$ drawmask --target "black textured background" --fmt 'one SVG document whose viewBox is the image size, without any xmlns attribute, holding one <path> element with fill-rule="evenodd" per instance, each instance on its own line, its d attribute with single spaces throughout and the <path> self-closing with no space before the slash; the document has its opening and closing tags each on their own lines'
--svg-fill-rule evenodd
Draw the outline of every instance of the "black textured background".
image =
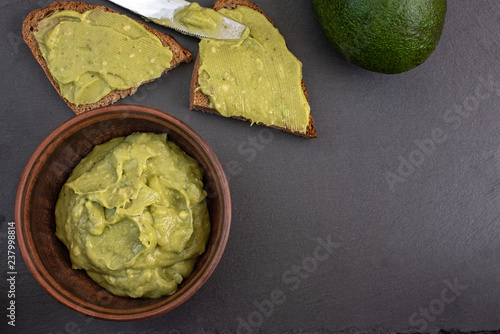
<svg viewBox="0 0 500 334">
<path fill-rule="evenodd" d="M 188 110 L 189 85 L 193 64 L 183 65 L 156 82 L 142 87 L 137 94 L 120 102 L 152 106 L 179 117 L 200 133 L 214 149 L 229 176 L 233 202 L 233 219 L 229 242 L 219 267 L 197 294 L 179 308 L 158 318 L 134 323 L 113 323 L 88 318 L 63 307 L 42 290 L 28 272 L 17 250 L 16 327 L 7 326 L 7 222 L 13 221 L 14 197 L 20 174 L 31 153 L 49 132 L 73 115 L 54 90 L 21 37 L 21 23 L 29 12 L 51 1 L 0 1 L 0 278 L 0 333 L 119 333 L 124 334 L 183 333 L 235 333 L 242 320 L 259 333 L 373 333 L 447 330 L 451 332 L 500 329 L 500 89 L 500 1 L 491 0 L 450 0 L 444 31 L 437 49 L 422 66 L 400 75 L 385 75 L 365 71 L 344 61 L 329 45 L 316 20 L 311 3 L 306 0 L 255 0 L 286 38 L 289 48 L 303 62 L 304 76 L 319 137 L 310 141 L 285 133 Z M 182 45 L 197 54 L 197 39 L 171 32 Z M 332 244 L 330 253 L 318 253 L 319 238 Z M 391 187 L 386 177 L 399 173 L 399 181 Z M 103 0 L 88 0 L 93 4 L 102 4 L 119 9 Z M 201 5 L 210 6 L 213 1 L 200 1 Z M 270 308 L 269 303 L 274 299 L 279 303 Z M 405 167 L 410 160 L 418 166 Z"/>
</svg>

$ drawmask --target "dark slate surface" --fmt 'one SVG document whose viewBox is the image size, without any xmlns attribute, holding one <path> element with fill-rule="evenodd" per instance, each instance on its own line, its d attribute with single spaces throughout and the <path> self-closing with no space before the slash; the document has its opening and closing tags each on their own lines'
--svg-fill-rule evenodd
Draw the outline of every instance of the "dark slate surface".
<svg viewBox="0 0 500 334">
<path fill-rule="evenodd" d="M 16 251 L 16 328 L 7 325 L 7 223 L 13 221 L 14 198 L 19 176 L 31 153 L 47 134 L 74 114 L 56 94 L 20 36 L 22 21 L 31 10 L 47 5 L 50 1 L 0 1 L 0 47 L 0 177 L 1 303 L 0 332 L 19 333 L 225 333 L 246 332 L 249 327 L 260 333 L 364 333 L 456 330 L 467 331 L 500 329 L 500 118 L 500 90 L 499 44 L 500 2 L 493 0 L 450 0 L 445 27 L 439 47 L 423 65 L 399 76 L 371 73 L 347 63 L 331 48 L 321 30 L 309 1 L 256 1 L 284 35 L 292 52 L 303 62 L 305 79 L 319 136 L 312 141 L 221 117 L 188 111 L 189 83 L 193 64 L 180 66 L 158 82 L 141 88 L 139 94 L 121 101 L 155 107 L 183 119 L 204 137 L 217 153 L 230 179 L 233 203 L 233 223 L 228 246 L 217 270 L 197 294 L 176 310 L 152 320 L 130 323 L 114 323 L 87 318 L 63 307 L 42 290 L 32 277 Z M 198 40 L 172 32 L 180 43 L 196 54 Z M 95 3 L 117 8 L 103 0 L 91 0 Z M 325 242 L 330 254 L 319 248 Z M 199 1 L 209 7 L 212 1 Z"/>
</svg>

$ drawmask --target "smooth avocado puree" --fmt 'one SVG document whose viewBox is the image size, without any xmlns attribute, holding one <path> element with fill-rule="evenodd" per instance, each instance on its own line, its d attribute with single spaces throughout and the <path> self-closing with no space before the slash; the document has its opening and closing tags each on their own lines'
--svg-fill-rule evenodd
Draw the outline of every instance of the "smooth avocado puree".
<svg viewBox="0 0 500 334">
<path fill-rule="evenodd" d="M 83 13 L 67 10 L 58 12 L 40 22 L 37 30 L 34 34 L 51 75 L 58 84 L 61 90 L 62 96 L 72 103 L 78 105 L 95 103 L 114 90 L 122 90 L 138 86 L 143 82 L 160 77 L 164 70 L 169 67 L 172 59 L 172 51 L 167 47 L 163 46 L 159 38 L 150 32 L 137 22 L 123 15 L 98 9 L 94 9 Z"/>
<path fill-rule="evenodd" d="M 203 173 L 198 164 L 175 144 L 167 139 L 166 134 L 135 133 L 127 137 L 116 138 L 95 147 L 92 152 L 78 164 L 61 190 L 56 206 L 56 236 L 68 247 L 73 269 L 84 269 L 92 279 L 115 295 L 123 296 L 156 298 L 174 293 L 183 279 L 190 275 L 197 259 L 205 250 L 210 230 L 210 222 L 203 187 Z"/>
<path fill-rule="evenodd" d="M 250 120 L 254 123 L 260 123 L 282 127 L 295 131 L 305 132 L 309 121 L 310 108 L 302 88 L 302 64 L 287 48 L 283 37 L 264 15 L 250 8 L 243 6 L 239 6 L 234 10 L 220 9 L 219 13 L 244 24 L 248 27 L 240 39 L 235 41 L 204 39 L 200 42 L 199 49 L 200 64 L 198 73 L 201 92 L 210 98 L 210 107 L 217 110 L 222 116 L 241 116 Z"/>
<path fill-rule="evenodd" d="M 155 19 L 151 18 L 150 20 L 158 24 L 169 26 L 173 24 L 177 27 L 197 34 L 207 34 L 212 35 L 218 32 L 221 26 L 223 20 L 223 16 L 213 9 L 201 7 L 198 3 L 194 2 L 176 11 L 173 18 L 173 22 L 167 19 Z"/>
</svg>

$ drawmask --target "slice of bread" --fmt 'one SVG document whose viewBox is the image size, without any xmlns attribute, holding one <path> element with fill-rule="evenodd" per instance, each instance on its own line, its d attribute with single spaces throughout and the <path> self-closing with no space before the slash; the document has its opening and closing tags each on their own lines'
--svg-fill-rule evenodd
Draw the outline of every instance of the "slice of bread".
<svg viewBox="0 0 500 334">
<path fill-rule="evenodd" d="M 191 81 L 190 94 L 190 110 L 194 110 L 220 115 L 220 114 L 217 110 L 210 108 L 210 101 L 209 97 L 202 93 L 199 89 L 198 75 L 199 65 L 199 53 L 196 59 Z M 246 0 L 217 0 L 213 7 L 214 10 L 218 10 L 224 8 L 229 9 L 233 9 L 239 6 L 245 6 L 254 9 L 262 14 L 273 24 L 272 20 L 255 4 Z M 297 135 L 307 138 L 317 138 L 317 132 L 314 126 L 314 121 L 312 115 L 309 113 L 309 123 L 305 133 L 275 126 L 269 126 L 278 129 Z M 305 87 L 304 81 L 302 79 L 302 87 L 305 97 L 309 102 L 309 97 Z M 239 116 L 231 116 L 231 118 L 252 122 L 252 120 Z M 260 123 L 254 123 L 256 124 L 268 126 L 268 125 Z"/>
<path fill-rule="evenodd" d="M 94 5 L 90 5 L 82 2 L 62 1 L 57 1 L 45 8 L 38 9 L 30 13 L 24 21 L 22 29 L 23 38 L 31 50 L 34 56 L 43 69 L 48 78 L 56 90 L 66 103 L 77 115 L 93 109 L 109 105 L 120 99 L 135 93 L 138 87 L 134 87 L 123 90 L 114 90 L 97 102 L 90 104 L 80 105 L 76 105 L 70 102 L 62 96 L 59 86 L 52 76 L 43 57 L 38 44 L 35 38 L 34 33 L 37 29 L 39 22 L 59 11 L 66 10 L 72 10 L 81 13 L 93 9 L 98 8 L 108 12 L 119 13 L 108 7 Z M 173 37 L 164 34 L 151 28 L 142 22 L 137 21 L 149 31 L 158 37 L 164 46 L 169 47 L 173 53 L 173 58 L 169 67 L 164 70 L 163 74 L 176 67 L 182 62 L 189 63 L 192 58 L 192 54 L 187 50 L 180 46 Z"/>
</svg>

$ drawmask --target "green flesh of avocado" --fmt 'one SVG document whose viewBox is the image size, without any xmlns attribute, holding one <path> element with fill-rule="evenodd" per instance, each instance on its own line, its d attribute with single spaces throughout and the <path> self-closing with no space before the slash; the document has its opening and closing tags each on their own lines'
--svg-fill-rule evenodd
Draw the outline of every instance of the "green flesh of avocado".
<svg viewBox="0 0 500 334">
<path fill-rule="evenodd" d="M 327 37 L 340 54 L 350 62 L 368 70 L 384 73 L 393 74 L 407 71 L 423 63 L 435 49 L 439 41 L 443 29 L 447 6 L 446 0 L 312 0 L 319 21 Z"/>
</svg>

